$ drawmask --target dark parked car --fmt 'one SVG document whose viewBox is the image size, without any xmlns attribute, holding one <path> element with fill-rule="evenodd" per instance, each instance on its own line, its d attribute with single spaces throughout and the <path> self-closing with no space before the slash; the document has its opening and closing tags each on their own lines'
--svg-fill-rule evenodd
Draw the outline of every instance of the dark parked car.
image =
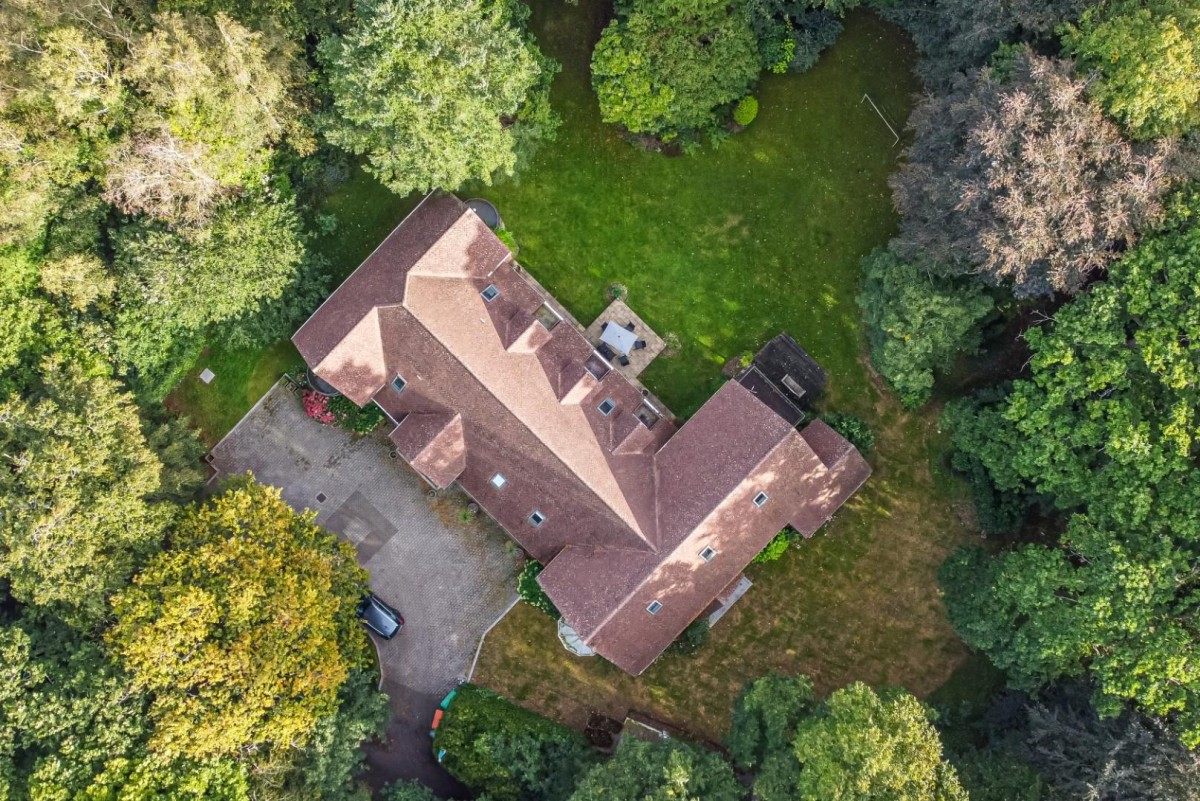
<svg viewBox="0 0 1200 801">
<path fill-rule="evenodd" d="M 368 593 L 363 598 L 359 605 L 357 612 L 359 618 L 367 627 L 371 631 L 383 639 L 390 639 L 396 635 L 404 625 L 404 620 L 400 613 L 377 597 L 374 593 Z"/>
</svg>

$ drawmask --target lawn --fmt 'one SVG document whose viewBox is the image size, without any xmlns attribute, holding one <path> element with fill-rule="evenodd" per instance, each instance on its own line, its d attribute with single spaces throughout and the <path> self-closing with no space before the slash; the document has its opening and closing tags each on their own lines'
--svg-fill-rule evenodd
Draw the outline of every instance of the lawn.
<svg viewBox="0 0 1200 801">
<path fill-rule="evenodd" d="M 714 631 L 711 642 L 695 658 L 665 657 L 636 680 L 597 659 L 571 658 L 559 645 L 549 618 L 520 605 L 490 634 L 474 680 L 557 719 L 580 726 L 590 709 L 620 716 L 633 707 L 712 740 L 723 735 L 732 700 L 743 683 L 773 669 L 810 672 L 824 692 L 857 679 L 879 684 L 902 684 L 925 697 L 956 676 L 954 698 L 969 692 L 976 669 L 946 621 L 934 575 L 945 555 L 970 534 L 958 485 L 939 468 L 945 443 L 936 428 L 936 410 L 905 415 L 869 371 L 855 298 L 861 255 L 886 241 L 896 227 L 886 180 L 900 156 L 892 133 L 863 97 L 867 93 L 899 129 L 918 85 L 909 70 L 913 54 L 905 38 L 867 13 L 852 15 L 838 44 L 805 76 L 767 76 L 756 92 L 762 112 L 752 126 L 717 148 L 673 158 L 637 150 L 600 121 L 588 75 L 589 51 L 605 22 L 608 5 L 602 0 L 535 0 L 532 25 L 544 50 L 563 64 L 552 99 L 564 122 L 557 141 L 541 146 L 515 179 L 459 191 L 493 199 L 520 245 L 520 261 L 586 324 L 607 305 L 607 287 L 618 281 L 629 287 L 629 302 L 660 334 L 675 333 L 683 344 L 679 356 L 655 360 L 642 380 L 677 413 L 689 416 L 721 385 L 721 365 L 786 329 L 827 368 L 832 378 L 824 406 L 863 415 L 876 431 L 875 474 L 864 490 L 817 538 L 789 552 L 781 562 L 748 570 L 755 586 Z M 286 342 L 261 352 L 231 353 L 214 346 L 169 400 L 171 407 L 192 418 L 212 441 L 224 434 L 296 355 Z M 354 268 L 417 201 L 397 198 L 360 172 L 322 205 L 339 226 L 317 243 L 342 276 Z M 210 365 L 218 378 L 205 387 L 194 376 Z"/>
<path fill-rule="evenodd" d="M 540 150 L 517 180 L 471 190 L 494 200 L 521 246 L 521 262 L 586 324 L 603 309 L 611 282 L 627 284 L 630 304 L 660 333 L 675 332 L 684 342 L 679 357 L 656 360 L 642 378 L 677 414 L 690 415 L 722 383 L 721 364 L 786 329 L 832 374 L 825 406 L 863 415 L 877 434 L 874 478 L 820 535 L 777 563 L 748 570 L 755 587 L 713 631 L 710 643 L 694 658 L 666 656 L 637 679 L 600 660 L 572 658 L 557 643 L 550 619 L 521 604 L 489 636 L 474 680 L 550 716 L 580 726 L 593 709 L 619 718 L 632 708 L 670 722 L 700 737 L 719 740 L 727 725 L 732 701 L 742 684 L 773 669 L 809 672 L 824 692 L 858 679 L 877 684 L 901 684 L 926 697 L 957 675 L 969 677 L 975 666 L 947 623 L 934 576 L 945 555 L 968 536 L 956 483 L 939 468 L 945 443 L 936 428 L 936 411 L 907 415 L 879 389 L 867 366 L 855 295 L 861 256 L 890 237 L 896 223 L 886 180 L 899 158 L 893 135 L 862 97 L 867 93 L 899 129 L 917 86 L 909 72 L 911 49 L 898 33 L 867 14 L 853 15 L 837 45 L 807 75 L 767 77 L 757 91 L 762 111 L 750 128 L 717 148 L 679 159 L 638 151 L 600 122 L 587 77 L 588 48 L 582 30 L 597 36 L 604 22 L 602 3 L 537 5 L 533 23 L 542 46 L 565 66 L 554 87 L 554 105 L 565 118 L 559 141 Z"/>
<path fill-rule="evenodd" d="M 894 169 L 899 151 L 892 133 L 862 98 L 865 92 L 890 116 L 902 121 L 916 84 L 909 71 L 911 53 L 906 40 L 868 15 L 852 16 L 840 44 L 805 76 L 768 76 L 759 87 L 760 115 L 747 129 L 718 147 L 676 159 L 634 148 L 601 121 L 589 77 L 590 50 L 605 21 L 606 3 L 584 1 L 577 7 L 551 0 L 536 4 L 533 25 L 542 48 L 564 65 L 553 87 L 553 104 L 565 120 L 557 141 L 541 148 L 516 180 L 470 190 L 492 199 L 520 244 L 520 261 L 586 325 L 604 309 L 609 284 L 625 283 L 632 307 L 661 334 L 676 333 L 684 344 L 679 358 L 655 360 L 643 379 L 677 414 L 690 415 L 719 387 L 722 364 L 787 329 L 835 376 L 832 389 L 837 404 L 865 410 L 866 372 L 857 364 L 862 349 L 858 310 L 853 302 L 862 254 L 888 239 L 896 223 L 885 178 Z"/>
</svg>

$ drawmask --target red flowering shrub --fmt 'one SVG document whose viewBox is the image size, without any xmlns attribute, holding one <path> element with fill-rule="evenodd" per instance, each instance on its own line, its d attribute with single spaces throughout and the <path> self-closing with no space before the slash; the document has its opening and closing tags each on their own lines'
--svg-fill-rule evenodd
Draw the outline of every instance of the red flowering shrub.
<svg viewBox="0 0 1200 801">
<path fill-rule="evenodd" d="M 329 409 L 329 398 L 312 390 L 302 390 L 303 403 L 306 414 L 312 419 L 324 424 L 331 424 L 335 422 L 335 416 Z"/>
</svg>

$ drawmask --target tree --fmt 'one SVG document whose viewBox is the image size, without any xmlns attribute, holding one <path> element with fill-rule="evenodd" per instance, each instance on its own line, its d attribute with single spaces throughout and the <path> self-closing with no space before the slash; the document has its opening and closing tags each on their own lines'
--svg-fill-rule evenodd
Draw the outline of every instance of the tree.
<svg viewBox="0 0 1200 801">
<path fill-rule="evenodd" d="M 0 512 L 6 523 L 0 530 L 0 572 L 8 581 L 11 594 L 23 603 L 53 608 L 74 622 L 87 626 L 105 617 L 107 595 L 124 584 L 139 562 L 158 547 L 162 533 L 173 513 L 169 506 L 148 501 L 160 488 L 160 462 L 147 445 L 132 398 L 108 377 L 86 375 L 79 366 L 58 356 L 43 363 L 40 388 L 32 400 L 12 398 L 0 405 L 0 449 L 6 469 L 0 471 Z"/>
<path fill-rule="evenodd" d="M 428 788 L 416 781 L 401 781 L 387 786 L 383 792 L 383 801 L 438 801 L 437 797 Z"/>
<path fill-rule="evenodd" d="M 748 684 L 735 704 L 731 728 L 727 743 L 733 763 L 740 769 L 755 771 L 755 794 L 765 801 L 788 798 L 798 784 L 801 768 L 793 744 L 798 726 L 812 711 L 815 703 L 811 679 L 802 675 L 792 677 L 774 673 Z"/>
<path fill-rule="evenodd" d="M 1147 139 L 1160 136 L 1177 136 L 1195 128 L 1200 122 L 1200 8 L 1183 0 L 1111 0 L 1086 9 L 1077 25 L 1066 25 L 1063 37 L 1064 46 L 1078 59 L 1081 71 L 1098 73 L 1099 78 L 1090 83 L 1090 95 L 1136 139 Z"/>
<path fill-rule="evenodd" d="M 1198 437 L 1194 419 L 1200 400 L 1194 331 L 1199 330 L 1200 230 L 1193 223 L 1200 200 L 1189 194 L 1177 199 L 1171 225 L 1144 240 L 1113 267 L 1108 280 L 1058 311 L 1052 325 L 1028 331 L 1031 375 L 994 401 L 958 411 L 952 435 L 957 448 L 969 450 L 999 491 L 1039 492 L 1070 517 L 1059 547 L 1027 546 L 992 559 L 970 551 L 949 562 L 942 573 L 951 619 L 966 641 L 986 652 L 1019 686 L 1032 687 L 1061 676 L 1089 675 L 1096 682 L 1098 711 L 1112 716 L 1131 700 L 1147 713 L 1172 717 L 1186 743 L 1200 743 L 1200 674 L 1185 656 L 1196 648 L 1197 588 L 1195 565 L 1200 558 L 1200 497 L 1194 460 Z"/>
<path fill-rule="evenodd" d="M 1046 777 L 1047 782 L 1066 798 L 1078 798 L 1093 801 L 1196 801 L 1200 796 L 1200 754 L 1185 748 L 1161 722 L 1126 713 L 1114 718 L 1100 718 L 1082 698 L 1066 696 L 1030 704 L 1020 740 L 1011 747 Z"/>
<path fill-rule="evenodd" d="M 803 766 L 790 798 L 825 799 L 832 801 L 894 801 L 967 800 L 953 769 L 943 758 L 941 743 L 924 707 L 913 696 L 899 691 L 879 695 L 865 685 L 858 683 L 834 692 L 813 715 L 799 725 L 793 744 L 797 758 Z"/>
<path fill-rule="evenodd" d="M 789 750 L 798 726 L 811 712 L 815 702 L 812 681 L 806 676 L 788 676 L 777 673 L 772 673 L 746 686 L 735 703 L 730 733 L 727 742 L 731 759 L 738 768 L 745 770 L 760 768 L 771 755 Z"/>
<path fill-rule="evenodd" d="M 891 179 L 895 203 L 902 216 L 900 236 L 892 243 L 897 256 L 939 266 L 947 274 L 978 274 L 990 284 L 1010 284 L 1018 297 L 1078 292 L 1092 276 L 1119 256 L 1119 243 L 1131 243 L 1138 233 L 1163 216 L 1160 199 L 1170 184 L 1168 151 L 1159 145 L 1138 150 L 1122 140 L 1115 126 L 1084 98 L 1085 84 L 1072 78 L 1068 63 L 1039 57 L 1025 47 L 1014 52 L 1006 80 L 989 67 L 955 80 L 947 94 L 927 96 L 914 110 L 908 125 L 916 137 L 906 153 L 908 161 Z"/>
<path fill-rule="evenodd" d="M 618 4 L 616 19 L 606 27 L 592 57 L 592 79 L 604 121 L 623 125 L 627 130 L 671 140 L 681 134 L 706 131 L 718 125 L 717 109 L 746 95 L 761 70 L 758 47 L 745 2 L 726 3 L 715 0 L 628 0 Z"/>
<path fill-rule="evenodd" d="M 194 12 L 211 15 L 224 13 L 253 29 L 267 28 L 274 24 L 281 24 L 293 39 L 300 41 L 308 34 L 323 36 L 340 29 L 351 20 L 351 3 L 347 0 L 160 0 L 155 6 L 161 11 Z"/>
<path fill-rule="evenodd" d="M 729 765 L 718 755 L 677 740 L 666 740 L 653 743 L 625 736 L 610 760 L 597 765 L 585 774 L 570 797 L 570 801 L 590 801 L 597 798 L 605 798 L 614 801 L 741 801 L 745 793 L 744 789 L 737 781 Z"/>
<path fill-rule="evenodd" d="M 214 18 L 166 13 L 154 17 L 155 26 L 132 43 L 126 65 L 127 78 L 141 101 L 134 112 L 131 126 L 115 145 L 107 161 L 104 198 L 129 213 L 142 213 L 173 222 L 196 223 L 206 221 L 222 202 L 265 180 L 274 147 L 286 139 L 299 153 L 309 152 L 314 145 L 303 124 L 304 107 L 299 91 L 305 77 L 297 49 L 278 36 L 249 30 L 221 13 Z"/>
<path fill-rule="evenodd" d="M 319 720 L 308 743 L 298 748 L 286 746 L 266 749 L 265 754 L 251 757 L 248 771 L 251 794 L 260 801 L 370 801 L 370 793 L 360 778 L 365 755 L 361 748 L 362 741 L 384 734 L 389 717 L 387 696 L 377 690 L 378 672 L 357 669 L 351 672 L 339 695 L 339 707 L 335 713 Z"/>
<path fill-rule="evenodd" d="M 922 55 L 917 71 L 928 86 L 936 91 L 950 87 L 958 74 L 983 65 L 1002 44 L 1022 42 L 1056 47 L 1055 32 L 1064 23 L 1077 18 L 1092 0 L 1010 0 L 1002 3 L 971 0 L 919 0 L 892 4 L 879 4 L 885 17 L 905 27 L 913 37 Z"/>
<path fill-rule="evenodd" d="M 311 741 L 318 721 L 337 710 L 338 694 L 353 669 L 365 660 L 366 639 L 354 611 L 365 589 L 366 574 L 355 564 L 354 549 L 312 523 L 313 514 L 296 515 L 280 497 L 279 490 L 241 480 L 205 505 L 189 509 L 171 531 L 171 547 L 156 556 L 114 600 L 116 623 L 106 637 L 141 689 L 154 694 L 148 713 L 156 725 L 151 746 L 164 753 L 204 758 L 234 754 L 257 745 L 294 747 Z"/>
<path fill-rule="evenodd" d="M 207 325 L 239 319 L 282 297 L 296 279 L 307 254 L 300 220 L 291 202 L 257 195 L 218 210 L 206 226 L 171 228 L 160 223 L 135 221 L 119 228 L 114 237 L 115 260 L 123 306 L 117 316 L 115 333 L 120 357 L 135 369 L 138 386 L 157 399 L 174 385 L 177 347 L 199 337 Z"/>
<path fill-rule="evenodd" d="M 433 745 L 435 750 L 445 752 L 442 762 L 448 772 L 470 788 L 498 801 L 564 801 L 571 793 L 579 777 L 595 760 L 595 755 L 580 735 L 561 725 L 511 703 L 495 693 L 469 684 L 460 686 L 437 731 Z"/>
<path fill-rule="evenodd" d="M 57 338 L 56 315 L 48 302 L 37 296 L 38 268 L 36 260 L 25 250 L 8 249 L 0 252 L 0 396 L 6 396 L 11 391 L 25 389 L 34 379 L 41 359 Z"/>
<path fill-rule="evenodd" d="M 369 171 L 396 193 L 425 192 L 437 187 L 452 189 L 469 180 L 489 181 L 495 173 L 513 174 L 522 141 L 550 136 L 558 123 L 548 107 L 549 82 L 558 65 L 541 55 L 524 25 L 529 10 L 517 0 L 455 2 L 451 0 L 369 0 L 358 5 L 359 23 L 353 32 L 322 41 L 318 52 L 326 68 L 335 110 L 326 119 L 325 130 L 330 141 L 354 154 L 366 156 Z"/>
<path fill-rule="evenodd" d="M 873 363 L 901 398 L 905 408 L 915 408 L 927 402 L 932 392 L 935 370 L 945 370 L 959 352 L 975 353 L 979 347 L 981 322 L 993 309 L 993 302 L 977 283 L 937 278 L 916 263 L 902 261 L 889 251 L 878 249 L 864 258 L 864 283 L 857 300 L 865 318 Z"/>
<path fill-rule="evenodd" d="M 236 801 L 247 798 L 244 769 L 229 761 L 200 763 L 171 761 L 147 752 L 146 696 L 131 687 L 128 675 L 110 660 L 103 648 L 48 616 L 24 614 L 12 624 L 0 625 L 0 745 L 0 763 L 6 755 L 12 766 L 6 777 L 0 768 L 0 787 L 9 782 L 5 798 L 169 798 L 193 801 Z"/>
</svg>

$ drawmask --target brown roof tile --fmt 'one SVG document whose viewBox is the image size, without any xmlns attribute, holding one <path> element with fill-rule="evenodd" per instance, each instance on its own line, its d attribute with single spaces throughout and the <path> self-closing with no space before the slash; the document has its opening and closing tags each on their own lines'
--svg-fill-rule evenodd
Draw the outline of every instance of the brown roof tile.
<svg viewBox="0 0 1200 801">
<path fill-rule="evenodd" d="M 295 334 L 294 342 L 315 373 L 360 404 L 373 399 L 397 424 L 391 436 L 399 452 L 433 483 L 443 487 L 456 479 L 532 556 L 548 564 L 539 579 L 571 625 L 599 652 L 629 672 L 640 673 L 737 575 L 770 538 L 789 522 L 806 533 L 813 531 L 864 481 L 871 468 L 835 431 L 814 423 L 801 433 L 737 382 L 726 383 L 680 430 L 664 419 L 648 429 L 638 418 L 642 393 L 601 359 L 578 330 L 564 322 L 547 331 L 534 316 L 545 299 L 525 278 L 497 238 L 453 195 L 431 195 L 408 217 Z M 717 549 L 718 556 L 707 562 L 698 555 L 706 545 Z M 480 294 L 490 284 L 500 291 L 490 302 Z M 400 393 L 389 385 L 398 374 L 407 382 Z M 657 598 L 664 608 L 655 616 L 645 610 Z M 752 499 L 762 491 L 770 498 L 761 508 Z M 614 406 L 606 416 L 598 407 L 608 398 Z M 529 520 L 535 509 L 545 518 L 539 526 Z"/>
</svg>

